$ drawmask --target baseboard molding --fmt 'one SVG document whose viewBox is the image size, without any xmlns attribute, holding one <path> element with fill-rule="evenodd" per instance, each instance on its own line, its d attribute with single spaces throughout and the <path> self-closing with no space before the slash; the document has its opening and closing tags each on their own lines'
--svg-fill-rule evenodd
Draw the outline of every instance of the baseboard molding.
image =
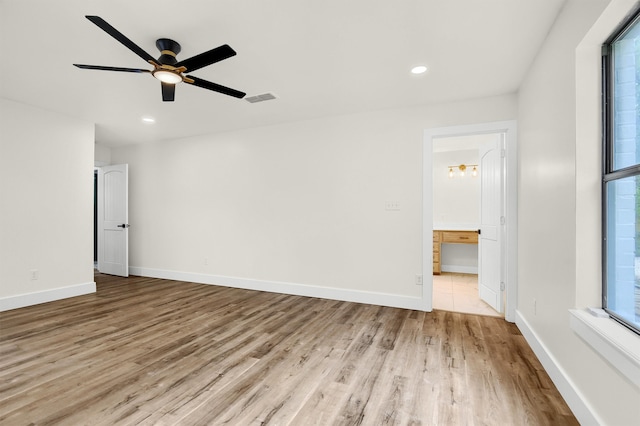
<svg viewBox="0 0 640 426">
<path fill-rule="evenodd" d="M 422 298 L 396 295 L 392 294 L 343 289 L 310 285 L 286 282 L 270 281 L 204 274 L 174 271 L 140 267 L 130 267 L 128 272 L 132 275 L 191 282 L 203 284 L 213 285 L 286 294 L 368 304 L 416 310 L 422 310 L 423 303 Z"/>
<path fill-rule="evenodd" d="M 443 265 L 445 264 L 441 265 L 441 271 L 444 272 L 458 273 L 471 274 L 478 274 L 478 267 L 476 266 L 471 266 L 449 265 Z"/>
<path fill-rule="evenodd" d="M 530 325 L 522 315 L 520 311 L 516 310 L 516 324 L 519 329 L 557 388 L 581 425 L 598 425 L 603 424 L 591 409 L 585 399 L 552 354 L 540 339 Z"/>
<path fill-rule="evenodd" d="M 96 286 L 95 282 L 86 283 L 35 292 L 0 298 L 0 312 L 54 301 L 84 295 L 96 292 Z"/>
</svg>

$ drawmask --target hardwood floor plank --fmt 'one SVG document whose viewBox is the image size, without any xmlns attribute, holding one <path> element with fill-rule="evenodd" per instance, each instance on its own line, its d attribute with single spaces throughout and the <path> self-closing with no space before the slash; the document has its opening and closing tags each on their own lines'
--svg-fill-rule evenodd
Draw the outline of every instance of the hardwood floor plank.
<svg viewBox="0 0 640 426">
<path fill-rule="evenodd" d="M 312 359 L 308 369 L 300 369 L 295 372 L 294 382 L 290 382 L 294 387 L 278 389 L 281 394 L 280 399 L 283 403 L 275 407 L 271 404 L 266 404 L 256 418 L 260 420 L 262 424 L 273 424 L 275 425 L 292 423 L 293 424 L 304 424 L 304 415 L 299 422 L 295 421 L 301 410 L 308 402 L 319 388 L 331 383 L 329 378 L 330 372 L 343 355 L 343 351 L 325 347 L 317 349 L 317 355 L 321 355 L 321 359 Z"/>
<path fill-rule="evenodd" d="M 295 357 L 289 357 L 276 368 L 275 367 L 260 385 L 261 394 L 251 398 L 250 402 L 235 407 L 235 411 L 227 411 L 221 420 L 229 424 L 281 424 L 297 412 L 299 407 L 307 397 L 309 391 L 305 392 L 305 386 L 314 386 L 319 381 L 324 380 L 330 367 L 339 355 L 329 348 L 305 344 L 306 348 L 296 350 L 302 355 Z"/>
<path fill-rule="evenodd" d="M 97 293 L 0 313 L 0 424 L 69 425 L 239 425 L 481 425 L 526 424 L 531 425 L 578 424 L 515 325 L 496 318 L 437 311 L 429 313 L 384 307 L 139 277 L 122 278 L 96 275 Z"/>
</svg>

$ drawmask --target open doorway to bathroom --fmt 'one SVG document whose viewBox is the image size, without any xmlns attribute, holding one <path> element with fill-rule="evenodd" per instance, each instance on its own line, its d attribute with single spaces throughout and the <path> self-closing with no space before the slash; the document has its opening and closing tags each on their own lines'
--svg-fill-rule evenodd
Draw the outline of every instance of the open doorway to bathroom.
<svg viewBox="0 0 640 426">
<path fill-rule="evenodd" d="M 487 172 L 480 167 L 481 159 L 481 148 L 496 138 L 497 134 L 482 134 L 438 138 L 433 140 L 432 170 L 433 174 L 433 219 L 434 245 L 433 308 L 444 310 L 493 316 L 504 316 L 480 298 L 478 285 L 479 261 L 479 236 L 481 209 L 481 187 L 482 173 Z"/>
<path fill-rule="evenodd" d="M 476 303 L 480 299 L 484 301 L 508 321 L 514 322 L 517 297 L 517 128 L 515 120 L 425 129 L 423 151 L 423 296 L 424 310 L 441 309 L 471 312 L 468 301 L 455 303 L 455 291 L 463 287 Z M 468 180 L 473 178 L 474 166 L 480 186 L 480 199 L 478 203 L 477 188 L 463 186 L 461 171 Z M 447 200 L 440 199 L 435 186 L 437 180 L 445 180 L 450 185 L 445 192 Z M 443 293 L 449 295 L 448 303 L 436 298 Z M 469 158 L 457 157 L 453 155 L 469 155 Z M 452 245 L 463 241 L 466 245 Z M 441 284 L 449 288 L 435 288 Z M 435 205 L 444 206 L 444 211 Z"/>
</svg>

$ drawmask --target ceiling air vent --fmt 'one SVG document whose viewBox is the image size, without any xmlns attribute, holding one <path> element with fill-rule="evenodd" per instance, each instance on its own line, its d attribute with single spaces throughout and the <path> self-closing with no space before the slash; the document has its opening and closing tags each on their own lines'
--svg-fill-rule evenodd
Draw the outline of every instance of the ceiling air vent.
<svg viewBox="0 0 640 426">
<path fill-rule="evenodd" d="M 257 95 L 243 98 L 247 101 L 251 103 L 256 103 L 276 99 L 275 95 L 271 93 L 265 93 L 263 94 Z"/>
</svg>

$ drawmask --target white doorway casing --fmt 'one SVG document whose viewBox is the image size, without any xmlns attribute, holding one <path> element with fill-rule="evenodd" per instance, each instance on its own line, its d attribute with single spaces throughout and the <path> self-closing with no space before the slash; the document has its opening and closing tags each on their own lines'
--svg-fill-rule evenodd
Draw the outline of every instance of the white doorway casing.
<svg viewBox="0 0 640 426">
<path fill-rule="evenodd" d="M 504 121 L 428 129 L 425 129 L 423 143 L 423 233 L 422 237 L 423 255 L 423 288 L 422 301 L 424 311 L 431 311 L 433 307 L 433 192 L 433 175 L 432 168 L 434 139 L 440 138 L 490 134 L 501 134 L 505 144 L 504 159 L 505 163 L 503 180 L 504 196 L 504 221 L 502 241 L 502 266 L 501 270 L 502 280 L 505 284 L 505 320 L 515 322 L 515 313 L 517 301 L 517 148 L 516 133 L 517 129 L 515 121 Z"/>
</svg>

